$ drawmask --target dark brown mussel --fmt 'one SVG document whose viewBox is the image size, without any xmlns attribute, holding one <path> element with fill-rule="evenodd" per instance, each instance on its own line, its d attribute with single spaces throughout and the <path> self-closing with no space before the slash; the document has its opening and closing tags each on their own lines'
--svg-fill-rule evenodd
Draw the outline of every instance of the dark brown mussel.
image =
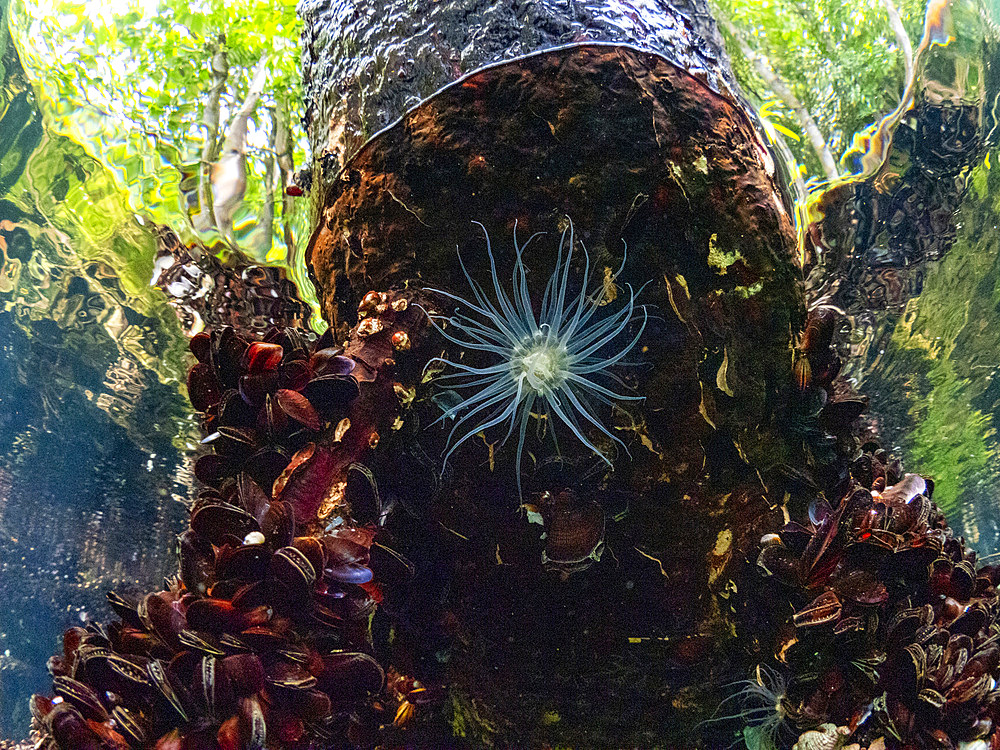
<svg viewBox="0 0 1000 750">
<path fill-rule="evenodd" d="M 205 594 L 214 579 L 215 553 L 211 543 L 207 537 L 188 528 L 180 537 L 180 572 L 181 578 L 187 590 L 196 594 Z"/>
<path fill-rule="evenodd" d="M 101 742 L 99 737 L 88 725 L 81 713 L 73 706 L 65 702 L 55 706 L 47 715 L 46 722 L 54 740 L 61 750 L 101 750 Z"/>
<path fill-rule="evenodd" d="M 294 691 L 308 691 L 317 685 L 317 679 L 303 664 L 282 659 L 272 663 L 267 670 L 267 682 L 282 689 Z"/>
<path fill-rule="evenodd" d="M 264 687 L 266 677 L 263 662 L 258 654 L 244 653 L 227 656 L 222 659 L 221 665 L 232 685 L 237 698 L 246 698 L 255 694 Z"/>
<path fill-rule="evenodd" d="M 316 571 L 309 559 L 304 553 L 292 546 L 287 546 L 276 551 L 272 557 L 268 577 L 271 601 L 277 606 L 289 606 L 303 602 L 307 599 L 317 577 Z"/>
<path fill-rule="evenodd" d="M 237 708 L 236 698 L 231 680 L 225 670 L 221 668 L 221 661 L 212 656 L 203 656 L 194 671 L 191 692 L 198 702 L 202 711 L 214 721 L 218 721 L 231 715 Z"/>
<path fill-rule="evenodd" d="M 53 688 L 55 693 L 77 709 L 85 718 L 100 722 L 106 721 L 108 717 L 107 709 L 101 702 L 96 691 L 88 685 L 68 677 L 56 677 L 53 681 Z"/>
<path fill-rule="evenodd" d="M 281 629 L 274 624 L 250 626 L 238 634 L 239 640 L 256 652 L 276 652 L 287 644 L 288 635 Z"/>
<path fill-rule="evenodd" d="M 228 457 L 214 453 L 208 453 L 200 457 L 195 463 L 194 469 L 196 478 L 202 483 L 211 487 L 218 487 L 232 474 L 234 467 L 234 462 Z"/>
<path fill-rule="evenodd" d="M 287 388 L 279 388 L 275 394 L 275 400 L 284 414 L 310 430 L 317 431 L 322 427 L 322 421 L 319 414 L 307 397 L 295 390 Z"/>
<path fill-rule="evenodd" d="M 978 635 L 982 629 L 988 625 L 992 618 L 988 610 L 980 605 L 976 604 L 968 607 L 949 627 L 951 633 L 961 633 L 974 637 Z"/>
<path fill-rule="evenodd" d="M 238 579 L 242 581 L 255 581 L 263 579 L 267 571 L 271 555 L 264 544 L 243 544 L 235 548 L 226 546 L 220 549 L 216 566 L 216 574 L 221 579 Z"/>
<path fill-rule="evenodd" d="M 186 705 L 189 701 L 185 700 L 186 692 L 179 683 L 174 680 L 161 661 L 153 659 L 147 663 L 147 672 L 151 683 L 156 689 L 156 694 L 159 698 L 161 703 L 169 707 L 179 718 L 185 722 L 189 720 Z"/>
<path fill-rule="evenodd" d="M 326 558 L 324 548 L 321 542 L 314 537 L 308 536 L 294 538 L 291 545 L 302 553 L 309 561 L 316 572 L 322 571 L 325 566 Z"/>
<path fill-rule="evenodd" d="M 137 628 L 142 627 L 142 623 L 138 615 L 137 610 L 138 602 L 122 595 L 114 591 L 107 591 L 106 598 L 110 607 L 126 624 Z"/>
<path fill-rule="evenodd" d="M 181 632 L 178 636 L 183 648 L 209 655 L 221 657 L 227 655 L 220 642 L 211 634 L 207 632 L 187 629 Z"/>
<path fill-rule="evenodd" d="M 216 635 L 226 632 L 237 632 L 246 624 L 244 614 L 230 602 L 222 599 L 204 598 L 192 602 L 188 605 L 186 613 L 188 625 L 193 629 L 207 632 Z"/>
<path fill-rule="evenodd" d="M 29 700 L 29 710 L 33 720 L 40 726 L 44 725 L 47 716 L 52 710 L 54 706 L 52 699 L 38 694 L 33 694 Z"/>
<path fill-rule="evenodd" d="M 274 500 L 270 505 L 261 524 L 261 530 L 269 544 L 274 548 L 284 547 L 291 543 L 294 537 L 295 527 L 294 511 L 289 503 Z"/>
<path fill-rule="evenodd" d="M 155 633 L 168 647 L 175 651 L 180 650 L 181 646 L 178 636 L 181 631 L 187 628 L 187 622 L 183 613 L 161 594 L 151 593 L 141 600 L 137 610 L 140 619 L 148 630 Z"/>
<path fill-rule="evenodd" d="M 211 363 L 212 338 L 207 332 L 201 332 L 194 335 L 189 342 L 189 349 L 196 358 L 198 362 L 207 364 Z"/>
<path fill-rule="evenodd" d="M 246 463 L 245 469 L 269 496 L 274 483 L 290 462 L 290 456 L 274 447 L 265 447 L 253 454 Z"/>
<path fill-rule="evenodd" d="M 262 523 L 270 503 L 270 496 L 265 492 L 249 472 L 243 471 L 237 477 L 237 493 L 240 504 L 246 512 L 253 516 L 258 523 Z"/>
<path fill-rule="evenodd" d="M 322 670 L 318 676 L 318 687 L 329 696 L 336 707 L 348 705 L 380 691 L 384 682 L 385 674 L 378 662 L 369 655 L 361 652 L 335 652 L 322 656 Z"/>
<path fill-rule="evenodd" d="M 115 706 L 111 712 L 111 717 L 119 731 L 132 748 L 144 748 L 150 741 L 151 727 L 150 723 L 140 711 L 134 711 L 122 706 Z"/>
<path fill-rule="evenodd" d="M 260 531 L 260 527 L 255 518 L 241 508 L 227 503 L 212 503 L 198 508 L 192 515 L 190 523 L 192 530 L 206 538 L 214 544 L 221 544 L 224 535 L 233 535 L 241 540 L 249 533 L 253 531 Z"/>
<path fill-rule="evenodd" d="M 222 392 L 214 371 L 209 365 L 200 362 L 191 367 L 188 373 L 187 382 L 188 395 L 193 407 L 198 411 L 204 412 L 220 400 Z"/>
<path fill-rule="evenodd" d="M 302 393 L 314 407 L 321 419 L 328 422 L 339 421 L 346 413 L 349 406 L 359 395 L 358 383 L 352 377 L 334 376 L 323 376 L 312 380 L 302 389 Z"/>
<path fill-rule="evenodd" d="M 162 657 L 171 653 L 171 649 L 155 634 L 117 622 L 111 625 L 113 650 L 120 654 L 144 656 L 144 657 L 155 656 Z"/>
<path fill-rule="evenodd" d="M 264 714 L 260 704 L 256 697 L 249 697 L 241 701 L 240 715 L 246 741 L 245 750 L 262 750 L 266 747 L 267 741 L 266 723 Z"/>
<path fill-rule="evenodd" d="M 839 619 L 842 609 L 841 601 L 834 591 L 826 591 L 815 598 L 811 603 L 794 613 L 793 621 L 797 628 L 805 628 L 835 622 Z"/>
<path fill-rule="evenodd" d="M 605 531 L 605 513 L 600 504 L 593 501 L 580 501 L 571 493 L 565 492 L 558 495 L 545 512 L 547 536 L 546 545 L 542 554 L 544 563 L 576 569 L 586 566 L 600 557 Z"/>
</svg>

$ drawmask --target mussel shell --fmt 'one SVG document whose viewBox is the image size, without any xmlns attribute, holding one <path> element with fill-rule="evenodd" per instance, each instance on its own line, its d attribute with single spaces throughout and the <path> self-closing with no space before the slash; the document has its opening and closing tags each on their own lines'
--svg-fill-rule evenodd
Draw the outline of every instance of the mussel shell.
<svg viewBox="0 0 1000 750">
<path fill-rule="evenodd" d="M 249 458 L 246 465 L 246 470 L 264 491 L 270 499 L 273 484 L 282 473 L 290 461 L 290 457 L 273 447 L 267 447 L 262 449 Z M 263 517 L 257 519 L 263 524 Z"/>
<path fill-rule="evenodd" d="M 289 545 L 294 538 L 295 524 L 294 512 L 291 504 L 281 501 L 272 501 L 261 524 L 261 530 L 270 545 L 275 549 Z"/>
<path fill-rule="evenodd" d="M 228 656 L 222 659 L 221 667 L 226 674 L 238 699 L 247 698 L 255 694 L 264 688 L 266 676 L 262 660 L 257 654 L 246 653 Z"/>
<path fill-rule="evenodd" d="M 960 601 L 968 601 L 972 596 L 975 589 L 976 575 L 974 567 L 967 560 L 962 560 L 955 565 L 951 575 L 952 595 Z"/>
<path fill-rule="evenodd" d="M 794 613 L 793 618 L 795 626 L 800 628 L 816 626 L 834 622 L 839 619 L 842 609 L 840 599 L 834 591 L 825 591 L 814 599 L 810 604 Z"/>
<path fill-rule="evenodd" d="M 237 477 L 237 494 L 241 505 L 245 511 L 255 518 L 258 523 L 262 523 L 270 503 L 270 495 L 264 491 L 258 483 L 248 471 L 243 471 Z"/>
<path fill-rule="evenodd" d="M 222 390 L 214 372 L 209 365 L 199 362 L 190 368 L 187 378 L 187 388 L 189 399 L 196 411 L 204 412 L 213 405 L 219 402 L 222 395 Z"/>
<path fill-rule="evenodd" d="M 359 396 L 359 389 L 357 381 L 352 377 L 335 375 L 313 378 L 302 390 L 303 395 L 310 401 L 322 419 L 328 422 L 338 421 L 346 413 L 349 406 Z"/>
<path fill-rule="evenodd" d="M 309 381 L 312 375 L 309 365 L 306 360 L 297 360 L 293 361 L 287 361 L 282 364 L 278 372 L 279 379 L 278 383 L 281 389 L 290 389 L 296 391 L 300 391 Z"/>
<path fill-rule="evenodd" d="M 190 603 L 186 609 L 187 623 L 191 629 L 205 631 L 214 635 L 219 635 L 225 632 L 236 632 L 243 628 L 244 614 L 228 601 L 212 598 L 203 598 Z"/>
<path fill-rule="evenodd" d="M 242 365 L 249 373 L 260 373 L 272 371 L 276 371 L 284 356 L 284 348 L 278 343 L 262 342 L 252 342 L 247 348 L 244 355 Z"/>
<path fill-rule="evenodd" d="M 180 685 L 174 683 L 167 670 L 159 660 L 150 660 L 147 666 L 147 672 L 151 682 L 156 688 L 162 698 L 185 723 L 189 720 L 188 715 L 183 698 L 184 692 Z"/>
<path fill-rule="evenodd" d="M 115 706 L 111 712 L 111 717 L 119 731 L 132 748 L 138 748 L 145 747 L 149 742 L 151 730 L 150 723 L 141 712 L 130 710 L 122 706 Z"/>
<path fill-rule="evenodd" d="M 296 422 L 310 430 L 317 431 L 322 427 L 322 421 L 317 411 L 307 397 L 295 390 L 285 388 L 281 388 L 276 391 L 275 397 L 277 404 L 284 413 Z"/>
<path fill-rule="evenodd" d="M 763 548 L 758 556 L 757 565 L 764 574 L 772 576 L 779 581 L 787 585 L 794 586 L 798 584 L 801 579 L 799 559 L 790 549 L 783 545 L 771 545 Z"/>
<path fill-rule="evenodd" d="M 223 657 L 226 653 L 217 639 L 211 633 L 186 629 L 179 634 L 179 639 L 182 645 L 186 648 L 209 655 Z"/>
<path fill-rule="evenodd" d="M 367 583 L 373 579 L 374 575 L 372 570 L 362 565 L 343 565 L 335 567 L 329 567 L 323 572 L 331 579 L 339 582 L 359 585 Z"/>
<path fill-rule="evenodd" d="M 77 709 L 65 702 L 54 707 L 47 717 L 47 724 L 52 735 L 61 750 L 101 750 L 101 743 L 99 738 L 87 724 L 84 718 Z"/>
<path fill-rule="evenodd" d="M 270 596 L 272 601 L 279 604 L 303 601 L 308 595 L 317 578 L 315 569 L 307 556 L 293 546 L 287 546 L 276 551 L 272 558 L 268 575 L 271 586 Z"/>
<path fill-rule="evenodd" d="M 248 645 L 253 651 L 264 652 L 273 652 L 287 645 L 287 635 L 268 625 L 258 625 L 246 629 L 239 634 L 240 641 Z"/>
<path fill-rule="evenodd" d="M 308 691 L 317 685 L 317 678 L 302 664 L 281 659 L 274 662 L 268 667 L 266 679 L 269 684 L 289 691 Z"/>
<path fill-rule="evenodd" d="M 249 533 L 253 531 L 260 531 L 260 527 L 255 518 L 241 508 L 227 503 L 212 503 L 198 507 L 192 515 L 190 523 L 192 530 L 202 535 L 214 544 L 221 545 L 225 535 L 232 535 L 241 540 Z"/>
<path fill-rule="evenodd" d="M 326 558 L 324 548 L 321 542 L 314 537 L 308 536 L 293 538 L 291 546 L 302 552 L 313 566 L 314 571 L 321 571 L 325 568 Z"/>
<path fill-rule="evenodd" d="M 127 658 L 115 653 L 108 653 L 104 658 L 104 662 L 109 670 L 107 681 L 95 681 L 89 678 L 90 671 L 88 668 L 88 681 L 94 684 L 108 684 L 116 692 L 128 695 L 137 691 L 143 693 L 154 684 L 149 679 L 145 664 L 149 661 L 138 656 Z"/>
<path fill-rule="evenodd" d="M 178 638 L 180 632 L 188 626 L 184 615 L 160 594 L 150 593 L 141 600 L 137 611 L 140 619 L 146 628 L 157 635 L 168 647 L 174 651 L 180 650 L 182 646 Z"/>
<path fill-rule="evenodd" d="M 225 670 L 221 668 L 221 661 L 212 656 L 204 656 L 194 673 L 192 688 L 192 692 L 198 699 L 207 716 L 216 721 L 232 714 L 236 708 L 236 699 L 232 683 Z"/>
<path fill-rule="evenodd" d="M 322 543 L 326 557 L 326 566 L 332 568 L 347 565 L 367 565 L 370 561 L 370 554 L 368 548 L 350 539 L 329 534 L 322 537 Z"/>
<path fill-rule="evenodd" d="M 212 363 L 220 382 L 227 387 L 234 387 L 245 366 L 244 356 L 249 346 L 249 342 L 235 332 L 233 328 L 227 326 L 212 332 Z"/>
<path fill-rule="evenodd" d="M 259 702 L 254 696 L 241 701 L 241 720 L 246 729 L 247 742 L 245 750 L 264 750 L 267 744 L 266 735 L 266 724 L 264 715 Z"/>
<path fill-rule="evenodd" d="M 128 654 L 144 656 L 162 655 L 171 651 L 156 634 L 132 627 L 125 626 L 120 623 L 113 623 L 112 634 L 112 643 L 114 651 L 121 654 Z"/>
<path fill-rule="evenodd" d="M 368 695 L 377 693 L 381 690 L 385 677 L 384 671 L 375 659 L 367 654 L 359 652 L 336 652 L 322 656 L 323 669 L 318 678 L 318 688 L 328 694 L 336 707 L 341 707 L 362 699 Z"/>
<path fill-rule="evenodd" d="M 201 332 L 194 335 L 189 342 L 189 348 L 192 353 L 200 363 L 211 364 L 211 350 L 212 346 L 211 337 L 207 332 Z"/>
<path fill-rule="evenodd" d="M 222 580 L 231 579 L 238 579 L 244 582 L 262 580 L 266 574 L 271 556 L 269 551 L 264 544 L 244 544 L 234 548 L 226 546 L 220 551 L 216 567 L 217 576 Z"/>
<path fill-rule="evenodd" d="M 33 694 L 29 700 L 29 708 L 32 718 L 40 727 L 44 725 L 46 718 L 54 707 L 51 699 L 38 694 Z"/>
<path fill-rule="evenodd" d="M 545 513 L 547 536 L 546 544 L 543 554 L 543 560 L 557 565 L 564 564 L 571 565 L 598 558 L 604 538 L 605 528 L 605 513 L 600 504 L 592 501 L 586 502 L 567 502 L 550 509 Z"/>
<path fill-rule="evenodd" d="M 114 591 L 107 591 L 106 598 L 111 608 L 126 624 L 139 629 L 143 626 L 137 612 L 137 602 Z"/>
<path fill-rule="evenodd" d="M 968 607 L 964 613 L 960 616 L 949 626 L 949 630 L 953 633 L 959 633 L 968 635 L 974 637 L 985 627 L 990 623 L 990 615 L 988 611 L 981 606 L 975 604 Z"/>
</svg>

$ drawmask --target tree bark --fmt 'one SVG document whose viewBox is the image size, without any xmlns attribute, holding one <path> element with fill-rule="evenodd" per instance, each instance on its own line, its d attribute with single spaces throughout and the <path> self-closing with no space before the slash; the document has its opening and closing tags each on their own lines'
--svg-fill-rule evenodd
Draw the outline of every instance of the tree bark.
<svg viewBox="0 0 1000 750">
<path fill-rule="evenodd" d="M 790 205 L 778 169 L 735 90 L 718 34 L 703 3 L 602 6 L 453 2 L 387 4 L 378 14 L 349 3 L 303 6 L 308 130 L 315 152 L 313 196 L 319 210 L 307 257 L 325 316 L 339 340 L 366 342 L 354 355 L 365 383 L 391 385 L 400 399 L 366 464 L 378 489 L 380 514 L 346 494 L 356 522 L 380 522 L 384 543 L 411 559 L 415 577 L 400 589 L 390 586 L 375 622 L 377 652 L 393 669 L 448 688 L 445 706 L 426 708 L 407 739 L 461 735 L 473 746 L 694 746 L 693 726 L 721 700 L 713 687 L 746 676 L 730 648 L 730 565 L 741 566 L 763 532 L 779 527 L 781 480 L 766 479 L 786 462 L 804 462 L 802 443 L 779 438 L 775 426 L 790 402 L 792 339 L 804 320 Z M 540 231 L 524 254 L 529 300 L 538 309 L 547 281 L 564 262 L 557 248 L 568 216 L 586 248 L 594 293 L 618 299 L 606 308 L 613 313 L 633 288 L 648 312 L 631 368 L 608 369 L 644 401 L 593 411 L 627 446 L 608 465 L 565 432 L 552 443 L 552 414 L 532 420 L 525 468 L 515 465 L 514 448 L 489 431 L 466 442 L 443 466 L 449 428 L 441 429 L 442 402 L 455 396 L 435 378 L 434 357 L 474 362 L 429 325 L 407 331 L 403 346 L 379 295 L 387 291 L 447 317 L 455 307 L 444 294 L 471 297 L 468 276 L 490 289 L 491 265 L 502 286 L 517 267 L 513 245 Z M 578 246 L 566 278 L 585 285 L 583 254 Z M 582 433 L 601 440 L 582 418 Z"/>
</svg>

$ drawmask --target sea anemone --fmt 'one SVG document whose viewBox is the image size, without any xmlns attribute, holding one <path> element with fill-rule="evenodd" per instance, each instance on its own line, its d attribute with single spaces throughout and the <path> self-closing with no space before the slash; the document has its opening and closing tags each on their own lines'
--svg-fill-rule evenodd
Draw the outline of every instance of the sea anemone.
<svg viewBox="0 0 1000 750">
<path fill-rule="evenodd" d="M 556 263 L 544 291 L 537 317 L 529 294 L 523 254 L 535 235 L 518 247 L 515 228 L 514 248 L 516 253 L 510 297 L 501 285 L 488 234 L 483 224 L 496 303 L 472 277 L 459 255 L 459 262 L 469 283 L 475 302 L 443 290 L 428 290 L 456 302 L 458 310 L 451 316 L 431 316 L 432 323 L 446 339 L 467 351 L 483 352 L 497 361 L 485 367 L 476 367 L 438 357 L 432 360 L 456 371 L 437 378 L 438 383 L 475 392 L 446 409 L 438 421 L 457 419 L 450 432 L 444 464 L 460 445 L 479 432 L 510 422 L 503 443 L 518 429 L 517 481 L 520 494 L 520 469 L 528 421 L 534 410 L 558 419 L 585 446 L 611 465 L 611 459 L 585 434 L 586 423 L 628 452 L 624 443 L 595 415 L 591 399 L 613 407 L 623 401 L 642 400 L 640 396 L 622 395 L 595 381 L 599 376 L 621 384 L 607 369 L 623 360 L 636 345 L 646 324 L 645 307 L 635 305 L 636 292 L 629 286 L 627 303 L 612 314 L 595 318 L 605 297 L 603 289 L 589 294 L 590 258 L 584 247 L 584 267 L 578 294 L 568 299 L 575 237 L 571 221 L 561 236 Z M 642 309 L 642 323 L 633 337 L 619 338 L 638 316 L 637 311 Z M 615 352 L 606 351 L 611 344 L 618 344 Z M 476 318 L 462 313 L 466 307 Z"/>
<path fill-rule="evenodd" d="M 786 705 L 786 681 L 780 673 L 762 664 L 755 668 L 754 677 L 730 684 L 732 691 L 719 705 L 712 717 L 702 722 L 700 726 L 735 723 L 742 724 L 741 737 L 749 750 L 765 750 L 779 747 L 780 736 L 784 730 L 790 729 L 786 721 L 788 717 Z"/>
</svg>

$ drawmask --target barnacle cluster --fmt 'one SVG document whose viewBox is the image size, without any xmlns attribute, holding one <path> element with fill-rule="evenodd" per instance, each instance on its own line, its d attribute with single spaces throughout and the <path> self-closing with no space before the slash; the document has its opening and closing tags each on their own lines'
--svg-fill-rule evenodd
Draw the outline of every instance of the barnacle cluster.
<svg viewBox="0 0 1000 750">
<path fill-rule="evenodd" d="M 476 366 L 440 357 L 430 360 L 453 370 L 436 378 L 438 385 L 462 389 L 468 394 L 458 403 L 446 409 L 439 421 L 453 420 L 445 462 L 467 439 L 505 423 L 508 429 L 501 442 L 518 432 L 517 459 L 518 480 L 529 420 L 535 411 L 558 419 L 587 448 L 611 465 L 606 448 L 599 447 L 588 433 L 592 430 L 607 442 L 628 448 L 595 413 L 594 401 L 610 407 L 643 397 L 618 393 L 597 381 L 602 378 L 621 383 L 607 370 L 627 357 L 640 339 L 646 320 L 645 307 L 635 305 L 636 292 L 630 287 L 627 302 L 610 315 L 598 316 L 603 296 L 590 290 L 590 257 L 584 248 L 583 275 L 576 281 L 571 272 L 576 242 L 571 222 L 561 235 L 555 267 L 548 279 L 537 315 L 529 291 L 524 253 L 536 234 L 518 247 L 515 231 L 515 256 L 509 295 L 501 282 L 488 234 L 486 240 L 493 291 L 492 295 L 471 276 L 460 256 L 459 261 L 471 289 L 473 301 L 441 289 L 426 290 L 452 301 L 457 309 L 449 316 L 432 316 L 432 322 L 444 338 L 464 351 L 482 353 L 491 362 Z M 571 280 L 578 282 L 578 291 L 573 294 Z"/>
</svg>

